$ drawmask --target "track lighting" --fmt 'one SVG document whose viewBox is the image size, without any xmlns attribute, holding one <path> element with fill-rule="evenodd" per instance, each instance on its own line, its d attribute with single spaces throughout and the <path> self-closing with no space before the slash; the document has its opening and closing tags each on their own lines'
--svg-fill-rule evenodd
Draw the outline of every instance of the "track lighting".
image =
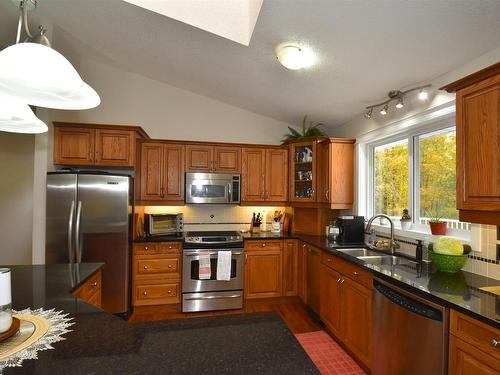
<svg viewBox="0 0 500 375">
<path fill-rule="evenodd" d="M 381 115 L 386 115 L 388 110 L 388 103 L 386 103 L 380 112 Z"/>
<path fill-rule="evenodd" d="M 429 84 L 428 85 L 420 86 L 403 91 L 399 90 L 391 90 L 388 94 L 389 99 L 379 103 L 372 105 L 366 107 L 366 111 L 364 117 L 368 119 L 371 118 L 374 108 L 383 107 L 380 111 L 380 115 L 386 115 L 388 112 L 389 105 L 392 101 L 396 101 L 395 107 L 399 109 L 404 108 L 404 99 L 406 95 L 413 91 L 420 90 L 418 97 L 421 100 L 426 100 L 428 97 L 428 92 L 425 90 L 433 85 Z"/>
</svg>

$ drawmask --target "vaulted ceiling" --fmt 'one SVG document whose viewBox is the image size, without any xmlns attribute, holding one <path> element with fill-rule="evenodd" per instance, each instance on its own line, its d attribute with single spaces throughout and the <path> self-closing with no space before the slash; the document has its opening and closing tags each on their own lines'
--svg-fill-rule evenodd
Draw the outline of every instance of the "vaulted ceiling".
<svg viewBox="0 0 500 375">
<path fill-rule="evenodd" d="M 38 0 L 38 9 L 32 14 L 50 20 L 63 38 L 81 55 L 93 59 L 105 59 L 126 70 L 265 115 L 292 123 L 298 123 L 305 112 L 331 126 L 340 125 L 363 111 L 365 106 L 384 97 L 388 90 L 428 81 L 457 67 L 500 45 L 500 0 L 424 0 L 414 1 L 392 0 L 264 0 L 250 43 L 248 47 L 119 0 Z M 317 54 L 320 62 L 309 70 L 289 71 L 277 63 L 274 50 L 277 45 L 286 41 L 308 44 Z M 0 44 L 11 43 L 15 31 L 16 9 L 11 1 L 1 1 L 0 9 Z"/>
</svg>

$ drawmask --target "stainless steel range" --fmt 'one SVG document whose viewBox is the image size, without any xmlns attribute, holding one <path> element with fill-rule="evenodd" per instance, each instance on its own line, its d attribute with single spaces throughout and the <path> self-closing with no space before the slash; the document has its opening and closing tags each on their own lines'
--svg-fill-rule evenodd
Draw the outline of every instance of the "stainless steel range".
<svg viewBox="0 0 500 375">
<path fill-rule="evenodd" d="M 188 232 L 185 237 L 183 255 L 182 298 L 182 312 L 188 312 L 233 309 L 243 308 L 243 290 L 244 252 L 242 235 L 236 231 L 201 231 L 199 232 Z M 217 264 L 219 251 L 231 251 L 230 279 L 228 281 L 222 280 L 217 280 Z M 200 253 L 208 253 L 210 260 L 210 279 L 200 279 L 199 271 L 200 265 Z"/>
</svg>

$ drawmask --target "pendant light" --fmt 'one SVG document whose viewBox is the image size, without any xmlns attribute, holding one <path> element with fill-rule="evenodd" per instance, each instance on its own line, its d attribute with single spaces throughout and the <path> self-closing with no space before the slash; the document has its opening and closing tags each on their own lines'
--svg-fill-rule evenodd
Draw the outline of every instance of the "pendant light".
<svg viewBox="0 0 500 375">
<path fill-rule="evenodd" d="M 0 91 L 31 105 L 56 109 L 67 109 L 78 110 L 94 108 L 100 104 L 100 99 L 97 93 L 81 79 L 78 73 L 67 59 L 61 54 L 50 47 L 50 43 L 46 37 L 44 28 L 40 26 L 38 34 L 32 35 L 28 26 L 27 12 L 36 6 L 36 0 L 18 0 L 20 8 L 20 15 L 18 25 L 17 43 L 0 51 Z M 28 38 L 26 42 L 19 43 L 23 23 Z"/>
<path fill-rule="evenodd" d="M 36 134 L 45 132 L 49 129 L 46 124 L 36 117 L 30 107 L 26 104 L 8 96 L 0 94 L 0 131 L 19 133 Z"/>
</svg>

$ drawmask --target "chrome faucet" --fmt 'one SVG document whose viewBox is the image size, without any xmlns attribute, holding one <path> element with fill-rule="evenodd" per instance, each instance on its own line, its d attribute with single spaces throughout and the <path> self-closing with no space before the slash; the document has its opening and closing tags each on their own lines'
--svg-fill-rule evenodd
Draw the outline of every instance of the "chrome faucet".
<svg viewBox="0 0 500 375">
<path fill-rule="evenodd" d="M 396 243 L 394 239 L 394 224 L 391 218 L 388 216 L 384 214 L 377 214 L 370 218 L 367 224 L 366 228 L 366 232 L 370 233 L 371 226 L 373 222 L 376 218 L 384 218 L 388 220 L 390 224 L 390 245 L 389 247 L 391 255 L 395 255 L 395 251 L 398 247 L 399 249 L 399 244 Z"/>
</svg>

